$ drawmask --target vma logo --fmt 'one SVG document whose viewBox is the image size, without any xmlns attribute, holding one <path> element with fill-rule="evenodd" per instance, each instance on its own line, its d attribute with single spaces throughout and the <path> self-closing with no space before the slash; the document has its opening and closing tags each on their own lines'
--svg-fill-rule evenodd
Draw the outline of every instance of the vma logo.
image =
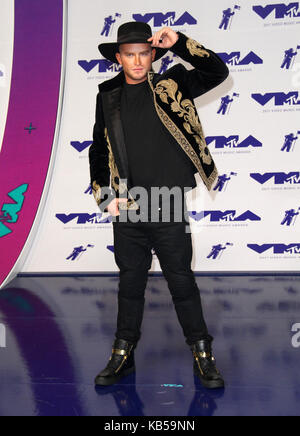
<svg viewBox="0 0 300 436">
<path fill-rule="evenodd" d="M 217 53 L 218 55 L 223 61 L 225 63 L 232 66 L 237 66 L 255 64 L 253 65 L 263 64 L 263 59 L 257 55 L 252 51 L 246 55 L 247 56 L 242 57 L 241 52 L 237 51 L 236 52 L 228 53 L 225 52 Z"/>
<path fill-rule="evenodd" d="M 110 222 L 108 217 L 107 219 L 106 217 L 103 221 L 101 221 L 102 213 L 95 213 L 91 214 L 85 213 L 73 213 L 69 214 L 56 214 L 56 218 L 64 224 L 68 224 L 74 221 L 79 225 L 86 224 L 101 224 Z"/>
<path fill-rule="evenodd" d="M 135 21 L 140 21 L 149 24 L 149 22 L 153 20 L 153 27 L 161 27 L 165 26 L 169 27 L 174 26 L 183 26 L 187 24 L 190 25 L 196 25 L 197 21 L 189 12 L 185 12 L 179 17 L 176 16 L 176 12 L 167 12 L 166 14 L 160 12 L 156 13 L 147 13 L 143 15 L 141 14 L 133 14 L 132 16 Z"/>
<path fill-rule="evenodd" d="M 279 19 L 290 18 L 300 17 L 299 4 L 299 2 L 292 2 L 287 5 L 283 3 L 266 5 L 267 6 L 253 6 L 253 11 L 259 15 L 264 20 L 274 13 L 275 17 L 275 19 Z"/>
<path fill-rule="evenodd" d="M 28 188 L 28 184 L 24 184 L 7 194 L 15 203 L 7 203 L 3 205 L 0 214 L 0 238 L 13 232 L 4 224 L 9 223 L 13 223 L 13 224 L 17 223 L 19 217 L 19 213 L 23 207 L 24 199 L 24 195 Z"/>
<path fill-rule="evenodd" d="M 122 66 L 116 63 L 113 63 L 108 60 L 104 59 L 100 60 L 89 60 L 91 61 L 84 60 L 80 60 L 78 61 L 78 65 L 87 73 L 89 73 L 97 68 L 97 73 L 105 73 L 109 72 L 112 73 L 119 72 L 122 70 Z"/>
<path fill-rule="evenodd" d="M 291 106 L 300 105 L 299 95 L 299 91 L 292 91 L 288 93 L 287 94 L 283 92 L 278 92 L 262 94 L 258 93 L 253 93 L 252 96 L 253 99 L 262 106 L 264 106 L 268 103 L 273 100 L 275 106 L 283 106 L 287 105 Z"/>
<path fill-rule="evenodd" d="M 261 142 L 254 137 L 255 136 L 250 135 L 245 139 L 241 141 L 239 135 L 232 135 L 228 137 L 222 136 L 210 136 L 206 137 L 207 146 L 208 145 L 214 142 L 215 142 L 215 149 L 219 149 L 230 148 L 228 149 L 237 148 L 260 147 L 263 147 L 262 142 Z"/>
<path fill-rule="evenodd" d="M 261 221 L 260 217 L 249 210 L 237 216 L 237 212 L 234 210 L 229 210 L 224 212 L 214 210 L 216 211 L 205 211 L 197 212 L 193 211 L 190 215 L 195 221 L 199 221 L 204 219 L 209 216 L 209 222 L 218 222 L 222 221 L 229 222 L 235 221 L 234 222 L 257 221 Z"/>
<path fill-rule="evenodd" d="M 300 243 L 296 243 L 294 244 L 288 244 L 290 245 L 282 244 L 264 244 L 260 245 L 256 244 L 247 244 L 248 247 L 257 253 L 260 254 L 264 253 L 269 250 L 272 250 L 273 254 L 300 254 Z"/>
<path fill-rule="evenodd" d="M 291 172 L 289 173 L 267 173 L 263 174 L 257 173 L 250 173 L 250 177 L 254 179 L 256 181 L 261 184 L 264 184 L 271 180 L 272 178 L 275 185 L 292 184 L 300 184 L 300 172 Z"/>
</svg>

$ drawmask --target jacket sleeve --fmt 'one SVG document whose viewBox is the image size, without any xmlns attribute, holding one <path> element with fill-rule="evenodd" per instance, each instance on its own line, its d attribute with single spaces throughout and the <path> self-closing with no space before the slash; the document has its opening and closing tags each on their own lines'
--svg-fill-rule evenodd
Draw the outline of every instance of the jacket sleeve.
<svg viewBox="0 0 300 436">
<path fill-rule="evenodd" d="M 115 196 L 110 186 L 110 174 L 108 150 L 104 132 L 104 119 L 100 93 L 98 93 L 96 101 L 96 109 L 95 122 L 93 130 L 93 142 L 89 149 L 90 182 L 91 182 L 92 192 L 99 208 L 103 212 L 107 211 L 107 206 Z"/>
<path fill-rule="evenodd" d="M 227 66 L 219 56 L 211 50 L 206 48 L 202 45 L 193 39 L 188 37 L 182 33 L 178 31 L 179 39 L 169 50 L 176 54 L 185 61 L 190 63 L 195 68 L 191 70 L 188 70 L 182 65 L 184 72 L 184 80 L 190 92 L 193 99 L 207 92 L 222 83 L 229 76 L 229 70 Z"/>
</svg>

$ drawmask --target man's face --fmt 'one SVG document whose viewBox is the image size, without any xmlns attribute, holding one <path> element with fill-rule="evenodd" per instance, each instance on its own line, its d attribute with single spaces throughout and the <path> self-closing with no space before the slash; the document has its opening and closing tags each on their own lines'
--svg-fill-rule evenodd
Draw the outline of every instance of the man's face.
<svg viewBox="0 0 300 436">
<path fill-rule="evenodd" d="M 151 70 L 152 66 L 152 62 L 154 61 L 156 50 L 152 48 L 150 43 L 135 43 L 133 44 L 121 44 L 119 48 L 120 53 L 116 53 L 116 57 L 119 63 L 123 68 L 127 83 L 134 84 L 140 83 L 144 81 L 147 77 L 147 73 Z"/>
</svg>

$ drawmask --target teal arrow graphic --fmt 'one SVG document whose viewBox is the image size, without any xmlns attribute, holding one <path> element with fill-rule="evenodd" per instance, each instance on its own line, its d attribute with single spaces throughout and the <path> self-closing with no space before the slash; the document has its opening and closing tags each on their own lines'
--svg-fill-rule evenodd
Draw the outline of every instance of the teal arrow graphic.
<svg viewBox="0 0 300 436">
<path fill-rule="evenodd" d="M 10 223 L 15 223 L 18 221 L 19 215 L 18 215 L 22 208 L 25 199 L 24 194 L 27 190 L 29 185 L 28 184 L 24 184 L 19 186 L 19 187 L 8 193 L 8 195 L 15 203 L 8 203 L 4 204 L 1 210 L 0 219 L 0 238 L 12 233 L 12 230 L 6 227 L 5 222 Z"/>
</svg>

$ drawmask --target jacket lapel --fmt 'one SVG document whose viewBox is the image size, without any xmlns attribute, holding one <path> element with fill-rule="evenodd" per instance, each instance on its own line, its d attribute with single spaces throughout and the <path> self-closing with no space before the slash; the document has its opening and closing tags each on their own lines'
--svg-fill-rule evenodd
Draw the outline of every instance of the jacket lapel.
<svg viewBox="0 0 300 436">
<path fill-rule="evenodd" d="M 120 178 L 125 179 L 129 179 L 129 171 L 127 154 L 126 150 L 125 141 L 122 123 L 121 118 L 121 97 L 122 87 L 120 86 L 108 92 L 104 92 L 102 95 L 103 103 L 103 109 L 105 122 L 107 129 L 113 153 L 115 157 L 116 164 L 119 171 Z"/>
</svg>

